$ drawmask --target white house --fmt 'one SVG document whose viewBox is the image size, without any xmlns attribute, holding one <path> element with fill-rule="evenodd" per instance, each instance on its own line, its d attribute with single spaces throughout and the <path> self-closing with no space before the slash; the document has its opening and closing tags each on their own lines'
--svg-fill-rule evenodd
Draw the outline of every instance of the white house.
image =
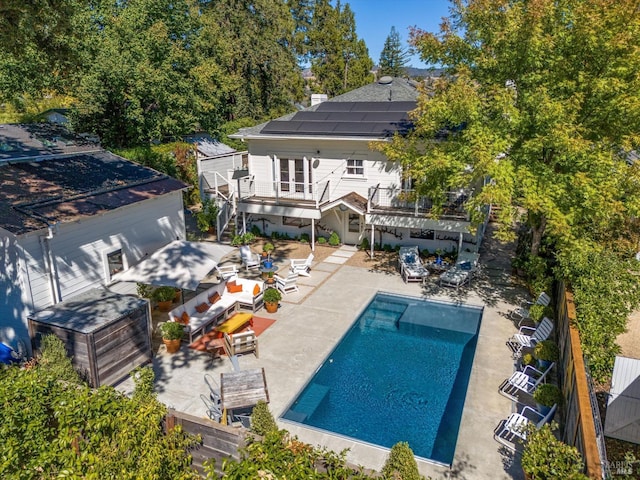
<svg viewBox="0 0 640 480">
<path fill-rule="evenodd" d="M 280 118 L 254 127 L 242 129 L 231 137 L 243 140 L 248 146 L 247 165 L 233 172 L 234 199 L 241 228 L 249 229 L 253 224 L 268 234 L 276 232 L 296 237 L 306 233 L 312 241 L 319 236 L 327 237 L 335 231 L 344 244 L 360 244 L 366 238 L 371 244 L 416 245 L 423 249 L 466 250 L 477 252 L 484 228 L 472 229 L 464 203 L 474 192 L 462 189 L 450 192 L 441 217 L 437 219 L 430 214 L 432 202 L 427 198 L 412 200 L 411 181 L 403 177 L 400 164 L 390 161 L 381 153 L 370 149 L 370 141 L 386 141 L 395 133 L 404 134 L 413 127 L 408 112 L 416 108 L 418 93 L 415 83 L 399 78 L 384 77 L 379 81 Z"/>
<path fill-rule="evenodd" d="M 111 276 L 172 241 L 185 238 L 184 214 L 182 192 L 187 186 L 182 182 L 113 154 L 53 124 L 0 125 L 0 293 L 0 341 L 15 346 L 19 338 L 28 343 L 27 315 L 94 288 L 109 285 Z"/>
</svg>

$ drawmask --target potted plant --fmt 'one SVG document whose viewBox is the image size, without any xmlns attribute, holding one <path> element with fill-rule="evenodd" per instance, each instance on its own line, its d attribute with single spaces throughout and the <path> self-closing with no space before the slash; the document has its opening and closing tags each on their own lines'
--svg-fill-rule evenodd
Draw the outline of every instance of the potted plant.
<svg viewBox="0 0 640 480">
<path fill-rule="evenodd" d="M 265 290 L 263 298 L 266 310 L 270 313 L 275 313 L 277 310 L 279 301 L 281 300 L 282 296 L 279 290 L 272 287 Z"/>
<path fill-rule="evenodd" d="M 536 344 L 534 348 L 534 355 L 538 362 L 538 367 L 543 370 L 549 367 L 552 362 L 557 362 L 559 357 L 559 349 L 555 342 L 551 340 L 544 340 Z"/>
<path fill-rule="evenodd" d="M 160 329 L 163 341 L 167 349 L 167 353 L 175 353 L 179 350 L 181 341 L 184 335 L 184 327 L 180 323 L 173 321 L 168 321 L 160 324 Z"/>
<path fill-rule="evenodd" d="M 556 385 L 552 384 L 540 384 L 535 390 L 533 394 L 533 398 L 536 403 L 538 412 L 542 415 L 547 415 L 553 405 L 559 405 L 562 401 L 562 393 Z"/>
<path fill-rule="evenodd" d="M 172 303 L 176 293 L 173 287 L 166 286 L 162 286 L 155 289 L 152 295 L 154 300 L 158 301 L 158 309 L 163 312 L 168 312 L 171 308 Z"/>
<path fill-rule="evenodd" d="M 148 298 L 146 299 L 152 298 L 152 296 L 153 288 L 149 285 L 141 283 L 137 283 L 136 286 L 136 290 L 138 297 L 143 298 Z"/>
<path fill-rule="evenodd" d="M 263 256 L 270 256 L 275 247 L 274 247 L 273 243 L 269 242 L 266 242 L 263 247 Z"/>
<path fill-rule="evenodd" d="M 216 224 L 219 211 L 219 207 L 216 203 L 209 199 L 205 199 L 203 203 L 200 211 L 196 213 L 196 218 L 198 229 L 202 232 L 206 232 L 213 233 L 214 228 Z"/>
<path fill-rule="evenodd" d="M 522 355 L 521 363 L 522 363 L 523 368 L 527 366 L 533 366 L 536 362 L 536 360 L 534 356 L 530 353 L 525 353 L 527 354 Z"/>
</svg>

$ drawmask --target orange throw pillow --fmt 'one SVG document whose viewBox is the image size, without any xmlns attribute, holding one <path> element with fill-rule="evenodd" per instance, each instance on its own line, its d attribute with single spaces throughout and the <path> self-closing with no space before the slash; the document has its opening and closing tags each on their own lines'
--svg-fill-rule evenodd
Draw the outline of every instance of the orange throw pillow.
<svg viewBox="0 0 640 480">
<path fill-rule="evenodd" d="M 254 286 L 253 293 L 254 296 L 259 294 L 261 290 L 259 285 L 257 284 Z"/>
<path fill-rule="evenodd" d="M 233 288 L 236 287 L 236 280 L 232 280 L 234 281 L 228 281 L 226 285 L 228 292 L 233 293 Z"/>
<path fill-rule="evenodd" d="M 197 305 L 195 308 L 198 313 L 203 313 L 207 311 L 209 307 L 210 306 L 206 303 L 204 303 Z"/>
<path fill-rule="evenodd" d="M 220 293 L 216 292 L 215 292 L 210 296 L 208 297 L 209 301 L 212 305 L 214 304 L 221 299 Z"/>
<path fill-rule="evenodd" d="M 227 285 L 227 290 L 228 288 L 229 293 L 235 293 L 242 292 L 243 290 L 242 285 L 240 284 L 236 285 L 230 285 L 232 286 Z"/>
<path fill-rule="evenodd" d="M 189 324 L 190 317 L 188 313 L 186 311 L 184 312 L 183 312 L 180 318 L 181 319 L 181 323 L 185 325 Z"/>
</svg>

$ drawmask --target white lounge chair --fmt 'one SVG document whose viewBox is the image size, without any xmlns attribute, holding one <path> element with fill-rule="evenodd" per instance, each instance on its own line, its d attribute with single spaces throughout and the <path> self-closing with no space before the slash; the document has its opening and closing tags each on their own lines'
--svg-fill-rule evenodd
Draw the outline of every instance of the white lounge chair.
<svg viewBox="0 0 640 480">
<path fill-rule="evenodd" d="M 297 285 L 298 273 L 292 273 L 285 277 L 281 277 L 277 275 L 273 275 L 276 281 L 276 285 L 279 290 L 285 294 L 292 292 L 296 292 L 299 290 Z"/>
<path fill-rule="evenodd" d="M 469 283 L 470 283 L 473 271 L 471 270 L 464 269 L 458 266 L 454 266 L 441 274 L 439 278 L 439 282 L 441 286 L 455 287 L 456 289 Z"/>
<path fill-rule="evenodd" d="M 522 442 L 526 441 L 527 431 L 528 424 L 534 424 L 537 429 L 550 422 L 555 414 L 558 405 L 554 405 L 551 409 L 548 414 L 544 416 L 529 406 L 525 406 L 520 413 L 511 413 L 508 418 L 502 421 L 498 426 L 494 432 L 494 439 L 506 447 L 514 451 L 516 450 L 516 442 Z"/>
<path fill-rule="evenodd" d="M 511 376 L 502 383 L 499 388 L 499 393 L 508 398 L 514 401 L 518 402 L 518 393 L 522 392 L 529 395 L 533 395 L 533 393 L 538 386 L 545 381 L 547 375 L 555 364 L 552 362 L 546 370 L 542 372 L 529 365 L 523 370 L 514 372 Z"/>
<path fill-rule="evenodd" d="M 236 265 L 228 265 L 224 266 L 216 265 L 215 269 L 218 274 L 222 280 L 227 280 L 232 277 L 238 275 L 238 270 Z"/>
<path fill-rule="evenodd" d="M 306 259 L 291 259 L 291 272 L 294 273 L 305 276 L 309 276 L 312 262 L 315 256 L 311 252 Z"/>
<path fill-rule="evenodd" d="M 261 264 L 261 256 L 252 252 L 249 246 L 244 245 L 240 247 L 241 259 L 242 263 L 245 267 L 247 271 L 254 268 L 259 268 Z"/>
<path fill-rule="evenodd" d="M 516 308 L 510 312 L 510 317 L 515 320 L 520 320 L 520 324 L 524 321 L 530 319 L 530 306 L 537 305 L 548 306 L 551 300 L 550 296 L 543 291 L 535 302 L 527 302 L 522 306 Z"/>
<path fill-rule="evenodd" d="M 398 259 L 399 267 L 404 283 L 413 282 L 422 282 L 428 277 L 429 273 L 428 269 L 423 265 L 420 259 L 419 250 L 417 246 L 412 246 L 408 247 L 400 247 Z"/>
<path fill-rule="evenodd" d="M 536 328 L 524 326 L 520 327 L 519 332 L 513 335 L 507 342 L 507 344 L 512 351 L 514 358 L 519 358 L 524 348 L 533 348 L 538 343 L 549 338 L 553 330 L 554 326 L 553 322 L 549 318 L 544 317 L 540 324 Z"/>
</svg>

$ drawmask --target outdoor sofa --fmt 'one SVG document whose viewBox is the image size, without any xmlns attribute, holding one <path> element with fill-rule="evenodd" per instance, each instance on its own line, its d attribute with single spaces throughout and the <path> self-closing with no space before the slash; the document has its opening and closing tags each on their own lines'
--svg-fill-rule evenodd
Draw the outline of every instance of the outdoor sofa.
<svg viewBox="0 0 640 480">
<path fill-rule="evenodd" d="M 226 320 L 241 308 L 254 312 L 263 306 L 263 282 L 234 277 L 218 284 L 202 292 L 183 304 L 176 307 L 168 313 L 170 321 L 178 321 L 184 324 L 190 343 L 197 337 Z M 235 289 L 230 287 L 235 284 Z"/>
</svg>

